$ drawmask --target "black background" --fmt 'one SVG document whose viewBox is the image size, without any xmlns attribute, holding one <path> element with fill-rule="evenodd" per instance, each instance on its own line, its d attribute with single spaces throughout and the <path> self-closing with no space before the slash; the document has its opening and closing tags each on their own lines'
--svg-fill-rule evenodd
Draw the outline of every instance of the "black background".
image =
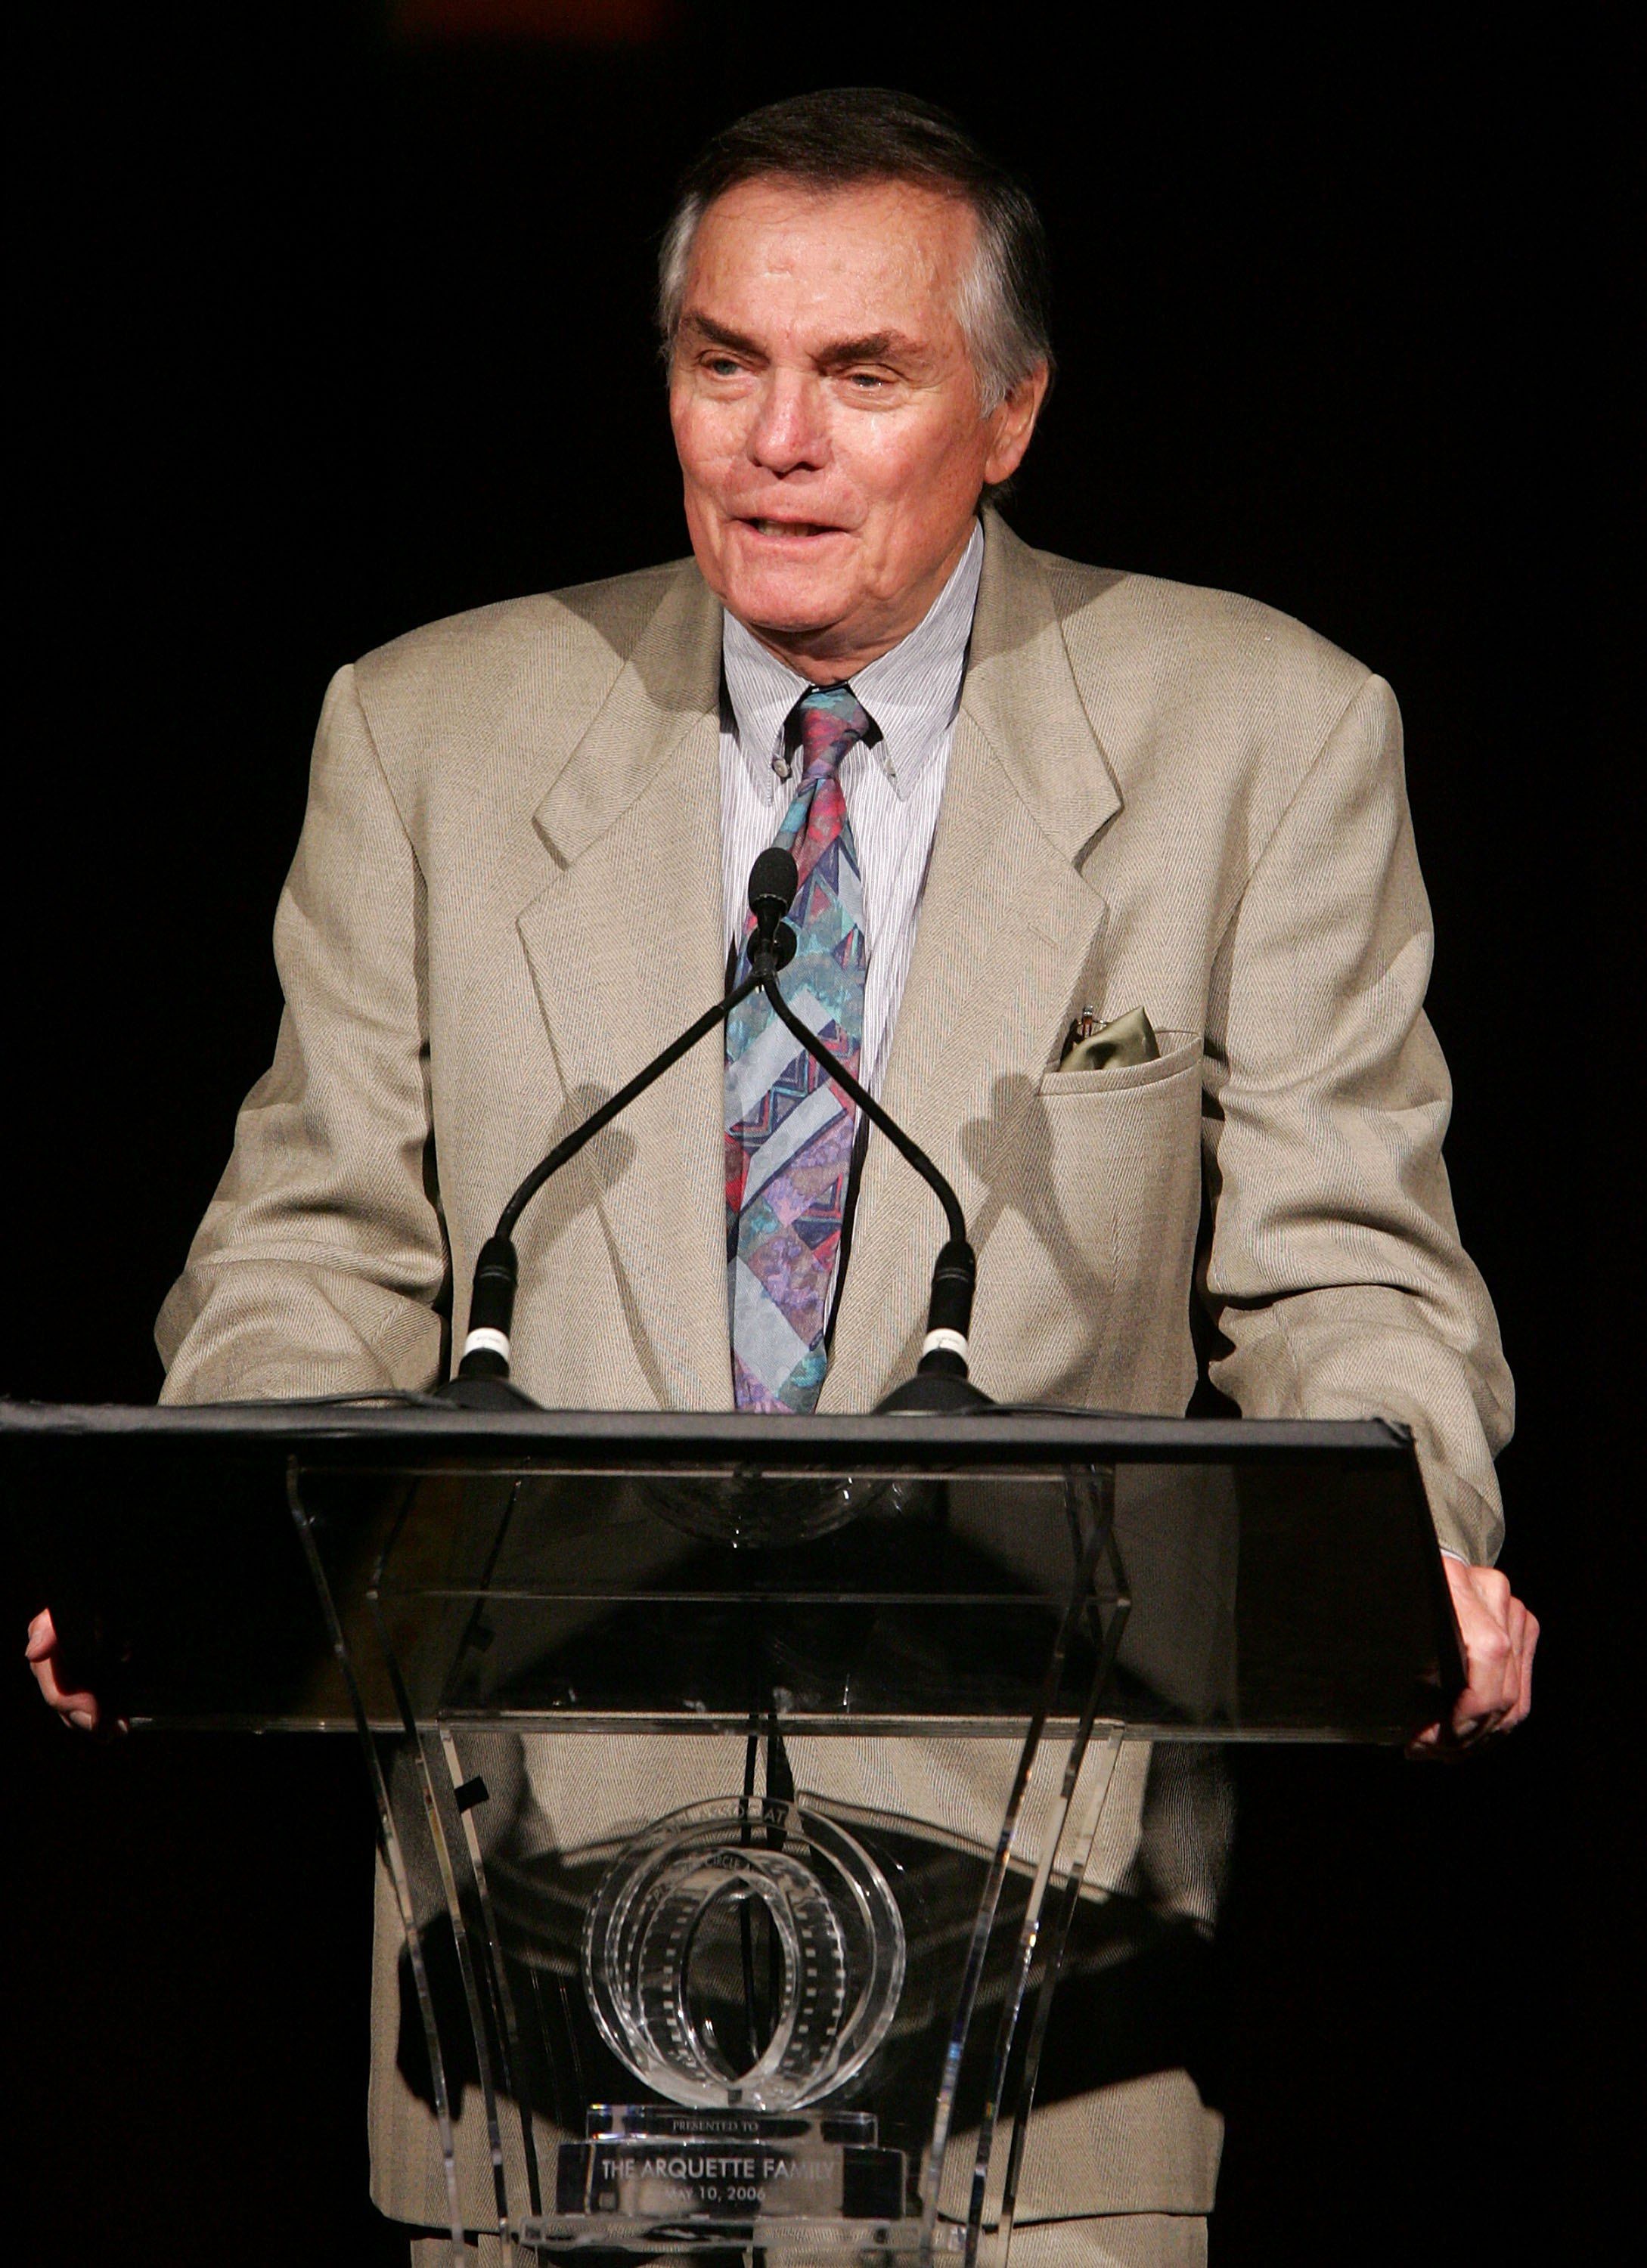
<svg viewBox="0 0 1647 2268">
<path fill-rule="evenodd" d="M 1216 2262 L 1577 2258 L 1567 2163 L 1618 2199 L 1630 2185 L 1603 2132 L 1628 2083 L 1583 1970 L 1607 1978 L 1635 1898 L 1600 1854 L 1619 1798 L 1592 1749 L 1604 1687 L 1616 1469 L 1572 1447 L 1627 1376 L 1595 1296 L 1616 1275 L 1626 1178 L 1584 1211 L 1572 1064 L 1599 1058 L 1611 1100 L 1636 1004 L 1616 963 L 1584 958 L 1588 843 L 1617 831 L 1623 750 L 1592 698 L 1609 644 L 1591 606 L 1620 475 L 1577 468 L 1607 415 L 1578 273 L 1620 217 L 1583 158 L 1606 151 L 1611 16 L 1579 17 L 1562 49 L 1481 11 L 1475 33 L 1385 9 L 1120 19 L 1059 8 L 794 11 L 655 0 L 472 8 L 541 36 L 439 37 L 443 8 L 323 4 L 60 13 L 22 106 L 20 628 L 12 669 L 6 906 L 10 1302 L 0 1391 L 60 1399 L 148 1400 L 159 1385 L 151 1323 L 226 1154 L 235 1103 L 267 1061 L 277 1012 L 268 924 L 302 811 L 308 739 L 329 671 L 403 628 L 481 601 L 643 564 L 685 548 L 648 313 L 651 264 L 673 174 L 706 129 L 753 103 L 818 84 L 889 82 L 950 103 L 1035 184 L 1054 240 L 1061 379 L 1008 516 L 1030 541 L 1082 557 L 1243 590 L 1302 616 L 1392 680 L 1407 719 L 1409 784 L 1440 941 L 1431 1005 L 1459 1094 L 1449 1152 L 1464 1233 L 1496 1295 L 1523 1410 L 1503 1469 L 1512 1577 L 1546 1620 L 1540 1712 L 1504 1750 L 1455 1772 L 1349 1752 L 1253 1756 L 1222 1963 L 1230 2048 Z M 11 1691 L 12 1926 L 31 2256 L 188 2263 L 392 2258 L 363 2201 L 368 1807 L 347 1742 L 70 1742 L 16 1678 Z M 8 1554 L 6 1609 L 33 1610 L 26 1548 Z"/>
</svg>

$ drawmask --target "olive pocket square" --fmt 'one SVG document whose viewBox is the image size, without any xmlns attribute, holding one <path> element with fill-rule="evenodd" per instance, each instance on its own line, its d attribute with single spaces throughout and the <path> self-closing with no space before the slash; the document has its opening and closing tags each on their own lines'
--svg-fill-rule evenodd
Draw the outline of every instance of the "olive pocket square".
<svg viewBox="0 0 1647 2268">
<path fill-rule="evenodd" d="M 1061 1072 L 1084 1071 L 1157 1061 L 1160 1054 L 1156 1035 L 1142 1007 L 1134 1009 L 1100 1026 L 1087 1009 L 1071 1023 L 1057 1067 Z"/>
</svg>

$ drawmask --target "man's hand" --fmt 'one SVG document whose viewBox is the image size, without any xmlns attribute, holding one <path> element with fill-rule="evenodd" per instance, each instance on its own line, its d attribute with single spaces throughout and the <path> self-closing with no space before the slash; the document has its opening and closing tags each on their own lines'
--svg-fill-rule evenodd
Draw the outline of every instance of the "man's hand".
<svg viewBox="0 0 1647 2268">
<path fill-rule="evenodd" d="M 1432 1725 L 1409 1742 L 1407 1752 L 1412 1756 L 1451 1757 L 1466 1752 L 1495 1733 L 1507 1731 L 1521 1722 L 1530 1711 L 1533 1660 L 1540 1629 L 1535 1616 L 1513 1594 L 1506 1578 L 1490 1567 L 1468 1565 L 1448 1556 L 1443 1561 L 1464 1646 L 1466 1677 L 1447 1726 Z"/>
<path fill-rule="evenodd" d="M 26 1656 L 44 1698 L 67 1725 L 83 1731 L 111 1730 L 119 1733 L 129 1729 L 123 1719 L 105 1720 L 105 1713 L 96 1694 L 87 1690 L 66 1690 L 61 1680 L 64 1670 L 63 1650 L 50 1609 L 44 1609 L 29 1624 Z"/>
</svg>

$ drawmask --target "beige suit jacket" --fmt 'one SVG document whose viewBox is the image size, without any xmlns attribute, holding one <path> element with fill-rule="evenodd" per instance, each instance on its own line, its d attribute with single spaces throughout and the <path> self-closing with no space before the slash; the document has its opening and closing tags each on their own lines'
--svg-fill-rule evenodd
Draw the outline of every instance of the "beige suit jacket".
<svg viewBox="0 0 1647 2268">
<path fill-rule="evenodd" d="M 992 514 L 971 652 L 913 960 L 887 1067 L 883 1101 L 954 1177 L 980 1252 L 974 1373 L 991 1394 L 1180 1413 L 1194 1384 L 1191 1286 L 1205 1187 L 1212 1224 L 1200 1286 L 1216 1332 L 1211 1376 L 1247 1416 L 1388 1415 L 1413 1425 L 1442 1543 L 1478 1561 L 1495 1557 L 1501 1527 L 1491 1458 L 1508 1436 L 1511 1394 L 1484 1288 L 1459 1247 L 1441 1156 L 1450 1086 L 1422 1006 L 1432 941 L 1403 786 L 1399 717 L 1386 685 L 1296 623 L 1243 599 L 1102 571 L 1030 551 Z M 458 1334 L 475 1256 L 512 1188 L 550 1142 L 714 998 L 724 979 L 716 751 L 720 611 L 691 563 L 474 613 L 412 633 L 337 674 L 319 730 L 308 814 L 275 929 L 286 1006 L 273 1066 L 243 1107 L 232 1160 L 158 1327 L 171 1400 L 431 1384 L 442 1362 L 436 1298 L 450 1269 Z M 709 1045 L 671 1073 L 545 1191 L 521 1224 L 517 1375 L 548 1405 L 730 1407 L 720 1057 Z M 914 1366 L 942 1220 L 926 1187 L 880 1142 L 870 1145 L 824 1410 L 865 1409 Z M 1071 1075 L 1053 1068 L 1070 1014 L 1086 1002 L 1104 1017 L 1142 1005 L 1164 1040 L 1158 1063 Z"/>
<path fill-rule="evenodd" d="M 1459 1247 L 1441 1156 L 1450 1086 L 1422 1008 L 1432 939 L 1403 785 L 1399 715 L 1386 685 L 1297 623 L 1242 599 L 1085 567 L 1029 550 L 991 513 L 973 639 L 914 955 L 886 1070 L 883 1101 L 954 1178 L 980 1255 L 972 1373 L 991 1395 L 1178 1414 L 1195 1384 L 1194 1300 L 1212 1323 L 1210 1375 L 1247 1416 L 1391 1416 L 1413 1426 L 1441 1541 L 1474 1561 L 1493 1557 L 1501 1530 L 1492 1458 L 1509 1434 L 1511 1393 L 1484 1288 Z M 513 1187 L 548 1145 L 716 997 L 724 978 L 717 748 L 720 613 L 691 562 L 469 614 L 412 633 L 338 674 L 326 699 L 303 835 L 276 923 L 285 1008 L 274 1064 L 242 1109 L 233 1158 L 158 1329 L 174 1401 L 432 1385 L 444 1360 L 437 1300 L 448 1281 L 460 1336 L 473 1260 Z M 678 1067 L 545 1190 L 521 1225 L 516 1376 L 545 1405 L 729 1408 L 720 1050 L 709 1045 Z M 866 1409 L 914 1367 L 942 1219 L 926 1186 L 880 1141 L 870 1145 L 823 1410 Z M 1183 2075 L 1160 2075 L 1087 2123 L 1084 2176 L 1053 2179 L 1039 2210 L 1206 2210 L 1217 2156 Z M 403 2218 L 442 2218 L 426 2136 L 380 2056 L 376 2194 Z M 1068 1020 L 1085 1003 L 1105 1019 L 1141 1005 L 1163 1040 L 1157 1063 L 1067 1075 L 1054 1068 Z"/>
</svg>

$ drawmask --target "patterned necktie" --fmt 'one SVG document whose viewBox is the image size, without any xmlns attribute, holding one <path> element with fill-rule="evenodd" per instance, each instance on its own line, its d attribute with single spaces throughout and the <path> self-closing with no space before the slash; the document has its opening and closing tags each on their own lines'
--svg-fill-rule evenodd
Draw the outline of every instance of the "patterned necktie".
<svg viewBox="0 0 1647 2268">
<path fill-rule="evenodd" d="M 725 1096 L 728 1272 L 735 1399 L 739 1409 L 808 1413 L 815 1407 L 829 1362 L 824 1340 L 830 1291 L 838 1258 L 857 1109 L 776 1018 L 759 992 L 738 1006 L 727 1026 Z M 801 882 L 789 917 L 799 949 L 779 979 L 786 1002 L 855 1076 L 859 1073 L 862 1041 L 866 949 L 860 871 L 838 770 L 845 755 L 875 728 L 847 685 L 805 695 L 792 713 L 804 760 L 801 782 L 776 840 L 795 858 Z M 750 918 L 739 974 L 746 974 Z"/>
</svg>

